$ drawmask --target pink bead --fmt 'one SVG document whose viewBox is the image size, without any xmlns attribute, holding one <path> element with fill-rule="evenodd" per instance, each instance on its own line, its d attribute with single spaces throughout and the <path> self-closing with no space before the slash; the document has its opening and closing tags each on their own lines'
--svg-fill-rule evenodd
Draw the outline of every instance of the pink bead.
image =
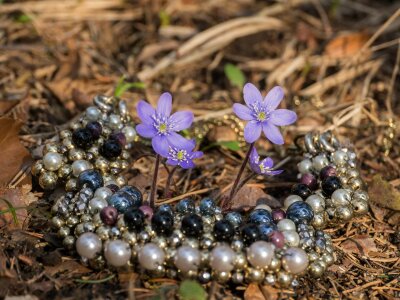
<svg viewBox="0 0 400 300">
<path fill-rule="evenodd" d="M 304 174 L 303 174 L 300 181 L 302 184 L 306 184 L 311 190 L 313 190 L 317 189 L 317 181 L 316 177 L 312 174 L 308 173 Z"/>
<path fill-rule="evenodd" d="M 327 166 L 323 168 L 320 172 L 320 176 L 321 180 L 323 180 L 327 178 L 328 177 L 332 176 L 336 176 L 336 169 L 330 166 Z"/>
<path fill-rule="evenodd" d="M 100 217 L 104 224 L 109 225 L 111 226 L 115 224 L 118 218 L 118 213 L 117 209 L 111 206 L 107 206 L 102 209 L 100 213 Z"/>
<path fill-rule="evenodd" d="M 282 248 L 285 244 L 285 239 L 283 233 L 279 231 L 273 231 L 270 235 L 269 237 L 271 242 L 278 248 Z"/>
<path fill-rule="evenodd" d="M 275 223 L 276 223 L 285 218 L 286 216 L 286 212 L 281 209 L 274 209 L 272 212 L 272 217 Z"/>
<path fill-rule="evenodd" d="M 142 206 L 139 207 L 139 208 L 144 214 L 146 219 L 151 219 L 153 215 L 153 210 L 150 206 L 144 205 Z"/>
</svg>

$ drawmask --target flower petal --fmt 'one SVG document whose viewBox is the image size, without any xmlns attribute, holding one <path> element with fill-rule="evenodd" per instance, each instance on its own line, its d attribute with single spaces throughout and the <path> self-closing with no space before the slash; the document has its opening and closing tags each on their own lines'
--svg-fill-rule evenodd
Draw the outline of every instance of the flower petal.
<svg viewBox="0 0 400 300">
<path fill-rule="evenodd" d="M 167 136 L 156 135 L 152 140 L 152 146 L 155 152 L 160 155 L 164 157 L 168 157 L 169 147 L 168 141 L 166 137 Z"/>
<path fill-rule="evenodd" d="M 274 164 L 273 160 L 269 157 L 267 157 L 265 158 L 259 163 L 263 165 L 264 169 L 270 169 L 272 168 Z"/>
<path fill-rule="evenodd" d="M 267 138 L 269 140 L 273 143 L 279 145 L 285 144 L 284 143 L 284 139 L 279 130 L 276 126 L 269 122 L 264 122 L 262 126 L 263 127 L 263 131 Z"/>
<path fill-rule="evenodd" d="M 153 118 L 152 118 L 155 114 L 155 109 L 148 103 L 143 100 L 140 100 L 137 105 L 137 113 L 142 122 L 148 125 L 151 125 L 153 122 Z"/>
<path fill-rule="evenodd" d="M 253 148 L 250 154 L 250 159 L 249 157 L 250 162 L 257 164 L 258 164 L 259 160 L 259 157 L 256 147 L 253 147 Z"/>
<path fill-rule="evenodd" d="M 278 107 L 284 96 L 284 91 L 281 86 L 276 86 L 270 90 L 266 96 L 264 100 L 264 102 L 268 111 L 270 111 L 274 110 Z"/>
<path fill-rule="evenodd" d="M 193 121 L 194 117 L 193 113 L 189 111 L 181 111 L 174 113 L 170 118 L 171 129 L 174 131 L 180 131 L 186 129 L 190 127 Z"/>
<path fill-rule="evenodd" d="M 297 120 L 297 114 L 293 111 L 286 109 L 278 109 L 271 112 L 270 115 L 269 121 L 275 125 L 278 126 L 284 126 L 292 124 Z"/>
<path fill-rule="evenodd" d="M 174 148 L 181 150 L 182 149 L 188 151 L 188 152 L 193 150 L 195 146 L 195 144 L 193 140 L 189 140 L 183 137 L 179 134 L 175 132 L 171 132 L 168 136 L 166 136 L 169 145 L 170 145 Z"/>
<path fill-rule="evenodd" d="M 172 108 L 172 96 L 170 93 L 166 92 L 167 93 L 163 93 L 159 98 L 157 106 L 157 113 L 162 116 L 170 116 Z"/>
<path fill-rule="evenodd" d="M 261 133 L 262 127 L 260 123 L 255 121 L 251 121 L 249 122 L 248 122 L 244 130 L 244 137 L 247 143 L 253 143 L 260 137 Z"/>
<path fill-rule="evenodd" d="M 271 170 L 273 171 L 269 171 L 265 174 L 267 175 L 271 175 L 272 176 L 282 174 L 280 173 L 284 172 L 284 170 Z"/>
<path fill-rule="evenodd" d="M 244 100 L 247 105 L 251 107 L 254 103 L 259 102 L 257 103 L 262 103 L 263 100 L 260 92 L 256 86 L 250 83 L 246 83 L 243 89 L 244 99 Z"/>
<path fill-rule="evenodd" d="M 189 169 L 195 167 L 195 165 L 192 160 L 188 159 L 188 160 L 180 162 L 179 164 L 181 167 L 185 169 Z"/>
<path fill-rule="evenodd" d="M 174 166 L 178 165 L 178 161 L 177 160 L 173 160 L 169 158 L 170 159 L 167 159 L 166 163 L 169 165 Z"/>
<path fill-rule="evenodd" d="M 156 129 L 153 126 L 149 125 L 141 124 L 139 124 L 136 126 L 136 130 L 139 135 L 145 138 L 153 138 L 157 133 Z"/>
<path fill-rule="evenodd" d="M 237 117 L 238 117 L 243 120 L 249 121 L 254 119 L 252 112 L 247 106 L 237 103 L 236 102 L 233 106 L 233 110 Z"/>
<path fill-rule="evenodd" d="M 193 152 L 190 156 L 191 159 L 195 159 L 200 158 L 205 154 L 201 151 L 197 151 Z"/>
</svg>

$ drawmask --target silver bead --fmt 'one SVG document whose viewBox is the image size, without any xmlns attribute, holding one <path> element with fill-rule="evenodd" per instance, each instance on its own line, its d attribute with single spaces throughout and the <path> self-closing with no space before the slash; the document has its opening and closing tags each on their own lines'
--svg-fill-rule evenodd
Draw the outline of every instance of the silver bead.
<svg viewBox="0 0 400 300">
<path fill-rule="evenodd" d="M 66 224 L 69 226 L 74 226 L 79 223 L 79 220 L 77 216 L 73 215 L 72 215 L 68 217 L 66 221 Z"/>
<path fill-rule="evenodd" d="M 100 239 L 96 234 L 89 232 L 88 232 L 79 236 L 79 237 L 76 242 L 76 249 L 79 255 L 86 258 L 91 259 L 92 259 L 101 251 L 102 247 L 102 243 Z"/>
<path fill-rule="evenodd" d="M 309 269 L 309 273 L 310 273 L 312 277 L 317 278 L 321 277 L 324 274 L 325 270 L 320 264 L 316 263 L 311 263 Z"/>
<path fill-rule="evenodd" d="M 261 283 L 264 279 L 265 275 L 264 271 L 259 269 L 253 268 L 248 268 L 246 271 L 245 278 L 246 276 L 246 281 L 252 283 Z"/>
<path fill-rule="evenodd" d="M 367 202 L 368 202 L 369 198 L 369 196 L 367 192 L 362 190 L 358 190 L 354 192 L 353 197 L 353 201 L 357 200 L 361 200 Z"/>
<path fill-rule="evenodd" d="M 288 246 L 292 247 L 296 247 L 298 246 L 300 242 L 300 238 L 298 233 L 294 230 L 290 230 L 288 231 L 284 231 L 282 232 L 285 238 L 285 242 Z"/>
<path fill-rule="evenodd" d="M 268 267 L 270 264 L 274 256 L 274 252 L 275 248 L 273 244 L 268 242 L 262 241 L 259 241 L 252 243 L 248 249 L 247 250 L 247 259 L 252 266 L 254 267 L 263 269 Z"/>
<path fill-rule="evenodd" d="M 352 207 L 347 206 L 343 206 L 338 208 L 337 209 L 335 213 L 335 217 L 340 220 L 344 222 L 350 221 L 353 215 L 353 212 L 351 208 Z"/>
<path fill-rule="evenodd" d="M 58 170 L 61 166 L 63 161 L 63 156 L 56 152 L 48 152 L 43 158 L 43 164 L 46 169 L 50 171 L 54 171 Z"/>
<path fill-rule="evenodd" d="M 310 195 L 305 201 L 306 203 L 310 205 L 313 210 L 314 213 L 320 213 L 324 211 L 325 207 L 325 199 L 319 196 L 320 195 L 312 194 L 314 195 Z"/>
<path fill-rule="evenodd" d="M 271 259 L 270 265 L 269 263 L 268 269 L 271 271 L 277 272 L 281 267 L 281 260 L 275 256 Z"/>
<path fill-rule="evenodd" d="M 104 253 L 104 255 L 107 261 L 107 263 L 113 266 L 118 267 L 123 266 L 127 264 L 131 257 L 131 249 L 128 243 L 125 242 L 121 240 L 112 240 L 114 241 L 107 242 L 105 246 Z"/>
<path fill-rule="evenodd" d="M 234 267 L 235 258 L 236 256 L 234 251 L 228 246 L 225 245 L 221 245 L 216 247 L 212 250 L 210 257 L 210 265 L 213 269 L 214 270 L 218 272 L 230 272 Z"/>
<path fill-rule="evenodd" d="M 121 120 L 120 116 L 115 114 L 111 114 L 109 117 L 108 122 L 109 127 L 113 129 L 118 129 L 121 125 Z"/>
<path fill-rule="evenodd" d="M 235 268 L 239 269 L 243 269 L 247 266 L 247 262 L 246 257 L 244 254 L 245 253 L 237 253 L 236 255 L 234 265 L 235 263 Z"/>
<path fill-rule="evenodd" d="M 231 247 L 235 252 L 239 252 L 243 250 L 244 246 L 243 242 L 240 240 L 235 240 L 231 243 Z"/>
<path fill-rule="evenodd" d="M 101 113 L 99 109 L 97 107 L 91 106 L 86 109 L 85 114 L 86 118 L 90 121 L 97 121 L 100 117 Z"/>
<path fill-rule="evenodd" d="M 348 159 L 348 157 L 347 153 L 341 150 L 338 150 L 334 152 L 332 156 L 332 159 L 336 165 L 341 166 L 345 164 Z"/>
<path fill-rule="evenodd" d="M 201 257 L 200 251 L 196 249 L 189 246 L 183 246 L 178 248 L 176 253 L 175 260 L 175 266 L 181 271 L 185 273 L 189 272 L 190 271 L 196 271 L 200 265 Z"/>
<path fill-rule="evenodd" d="M 293 279 L 292 275 L 288 273 L 283 271 L 279 271 L 277 274 L 277 281 L 281 287 L 288 287 L 291 283 Z"/>
<path fill-rule="evenodd" d="M 291 195 L 287 197 L 284 201 L 284 208 L 286 209 L 292 204 L 299 201 L 303 201 L 303 200 L 300 196 L 296 195 Z"/>
<path fill-rule="evenodd" d="M 310 159 L 304 159 L 297 165 L 298 167 L 298 169 L 301 174 L 312 173 L 312 169 L 313 165 Z"/>
<path fill-rule="evenodd" d="M 219 271 L 215 272 L 215 277 L 218 282 L 223 283 L 227 282 L 230 278 L 230 272 L 223 271 L 219 272 L 217 272 Z"/>
<path fill-rule="evenodd" d="M 238 285 L 243 283 L 244 281 L 244 274 L 241 272 L 238 271 L 234 272 L 231 276 L 232 282 Z"/>
<path fill-rule="evenodd" d="M 106 200 L 102 199 L 103 198 L 93 197 L 89 202 L 88 208 L 89 208 L 90 213 L 94 214 L 98 213 L 104 208 L 108 206 L 108 204 Z"/>
<path fill-rule="evenodd" d="M 312 161 L 313 161 L 313 168 L 318 172 L 325 167 L 328 166 L 329 162 L 326 156 L 324 155 L 319 155 L 315 157 L 314 157 Z"/>
<path fill-rule="evenodd" d="M 140 265 L 144 268 L 148 270 L 156 270 L 158 266 L 162 265 L 164 261 L 165 257 L 165 255 L 162 249 L 155 244 L 153 243 L 148 243 L 143 246 L 140 250 L 138 254 L 138 260 Z"/>
<path fill-rule="evenodd" d="M 296 230 L 296 226 L 294 222 L 292 220 L 288 219 L 282 219 L 277 223 L 277 227 L 279 231 L 292 231 Z"/>
<path fill-rule="evenodd" d="M 63 246 L 67 249 L 71 250 L 73 247 L 75 243 L 75 238 L 76 237 L 68 235 L 70 236 L 66 236 L 63 240 Z"/>
<path fill-rule="evenodd" d="M 367 213 L 369 208 L 368 203 L 367 201 L 359 200 L 355 200 L 351 202 L 353 203 L 352 204 L 354 212 L 358 215 L 361 215 Z"/>
<path fill-rule="evenodd" d="M 129 126 L 125 126 L 122 130 L 126 138 L 127 143 L 133 143 L 137 135 L 136 131 L 133 127 Z"/>
<path fill-rule="evenodd" d="M 325 252 L 322 256 L 322 260 L 329 266 L 333 264 L 335 260 L 333 255 L 326 253 Z"/>
<path fill-rule="evenodd" d="M 282 258 L 282 264 L 285 270 L 293 274 L 297 274 L 301 273 L 307 269 L 309 263 L 307 253 L 303 250 L 299 248 L 291 247 L 286 250 Z"/>
<path fill-rule="evenodd" d="M 95 192 L 94 197 L 100 198 L 101 199 L 108 200 L 109 197 L 112 196 L 113 192 L 107 187 L 99 187 Z"/>
<path fill-rule="evenodd" d="M 275 285 L 275 284 L 277 280 L 276 276 L 273 274 L 267 274 L 264 279 L 263 284 L 266 285 Z"/>
<path fill-rule="evenodd" d="M 145 231 L 141 231 L 138 236 L 138 240 L 143 243 L 145 243 L 149 241 L 150 241 L 150 237 L 149 233 Z"/>
<path fill-rule="evenodd" d="M 58 235 L 63 238 L 64 238 L 70 234 L 70 229 L 71 228 L 65 226 L 61 227 L 58 231 Z"/>
<path fill-rule="evenodd" d="M 52 222 L 54 226 L 58 228 L 62 227 L 65 223 L 63 219 L 59 217 L 55 216 L 52 218 Z"/>
<path fill-rule="evenodd" d="M 205 284 L 209 282 L 210 282 L 211 278 L 211 273 L 207 271 L 201 271 L 198 276 L 198 280 L 199 278 L 200 283 Z"/>
<path fill-rule="evenodd" d="M 343 189 L 338 189 L 334 191 L 331 197 L 332 202 L 333 206 L 338 207 L 342 206 L 346 206 L 350 204 L 351 198 L 351 194 L 349 190 Z"/>
</svg>

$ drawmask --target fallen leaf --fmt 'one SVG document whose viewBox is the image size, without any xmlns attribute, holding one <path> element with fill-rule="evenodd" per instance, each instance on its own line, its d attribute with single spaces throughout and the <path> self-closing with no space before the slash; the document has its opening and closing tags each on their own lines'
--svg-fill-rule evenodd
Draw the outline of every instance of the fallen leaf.
<svg viewBox="0 0 400 300">
<path fill-rule="evenodd" d="M 332 40 L 326 45 L 325 50 L 325 54 L 332 58 L 340 58 L 349 57 L 354 55 L 359 52 L 359 51 L 368 40 L 369 40 L 370 36 L 369 34 L 361 32 L 353 32 L 351 33 L 341 34 Z"/>
<path fill-rule="evenodd" d="M 245 184 L 233 198 L 232 201 L 231 209 L 234 210 L 243 209 L 256 206 L 258 204 L 258 200 L 261 198 L 265 198 L 267 195 L 261 188 Z"/>
<path fill-rule="evenodd" d="M 68 272 L 69 275 L 78 274 L 84 274 L 89 273 L 92 271 L 80 263 L 76 261 L 72 260 L 67 260 L 62 262 L 62 263 L 55 266 L 45 266 L 45 271 L 48 276 L 52 277 L 59 273 Z"/>
<path fill-rule="evenodd" d="M 244 299 L 247 300 L 265 300 L 265 299 L 258 285 L 256 284 L 250 284 L 245 291 L 244 295 Z"/>
<path fill-rule="evenodd" d="M 370 237 L 367 235 L 358 235 L 360 236 L 355 236 L 351 238 L 349 238 L 340 244 L 340 245 L 346 253 L 355 253 L 363 256 L 368 255 L 369 251 L 374 251 L 374 252 L 378 251 L 374 239 Z"/>
<path fill-rule="evenodd" d="M 371 202 L 379 206 L 393 210 L 400 211 L 400 192 L 390 184 L 390 183 L 383 179 L 381 175 L 375 175 L 372 180 L 370 184 L 369 193 Z"/>
<path fill-rule="evenodd" d="M 19 136 L 19 132 L 23 122 L 9 118 L 0 118 L 0 126 L 1 130 L 0 135 L 0 158 L 1 156 L 0 165 L 0 187 L 4 187 L 10 184 L 13 178 L 22 170 L 26 172 L 29 168 L 32 162 L 31 156 L 28 150 L 20 143 Z M 17 186 L 24 184 L 31 184 L 31 178 L 30 173 Z"/>
</svg>

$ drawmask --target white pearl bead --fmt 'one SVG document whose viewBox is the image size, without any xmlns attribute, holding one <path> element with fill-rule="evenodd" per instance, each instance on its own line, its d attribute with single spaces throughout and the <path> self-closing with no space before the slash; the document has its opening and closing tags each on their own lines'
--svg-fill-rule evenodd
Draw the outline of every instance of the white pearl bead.
<svg viewBox="0 0 400 300">
<path fill-rule="evenodd" d="M 183 246 L 179 248 L 178 249 L 175 258 L 175 266 L 181 271 L 185 273 L 191 271 L 195 271 L 197 270 L 201 260 L 201 256 L 200 251 L 196 249 L 189 246 Z"/>
<path fill-rule="evenodd" d="M 277 223 L 277 227 L 279 231 L 287 231 L 296 230 L 296 226 L 294 222 L 292 220 L 288 219 L 282 219 Z"/>
<path fill-rule="evenodd" d="M 296 195 L 291 195 L 287 197 L 284 201 L 284 208 L 286 209 L 292 204 L 299 201 L 303 201 L 303 200 L 300 196 Z"/>
<path fill-rule="evenodd" d="M 294 230 L 290 230 L 288 231 L 284 231 L 282 232 L 285 238 L 285 243 L 292 247 L 296 247 L 298 246 L 300 242 L 300 238 L 298 233 Z"/>
<path fill-rule="evenodd" d="M 325 155 L 319 155 L 313 158 L 313 168 L 317 171 L 319 171 L 325 167 L 329 164 L 329 162 Z"/>
<path fill-rule="evenodd" d="M 89 162 L 85 160 L 77 160 L 72 163 L 72 172 L 75 177 L 78 177 L 80 173 L 86 170 L 91 169 L 92 169 L 92 164 Z"/>
<path fill-rule="evenodd" d="M 104 255 L 108 263 L 109 264 L 113 266 L 118 267 L 123 266 L 127 264 L 131 256 L 131 250 L 129 244 L 121 240 L 114 240 L 107 243 L 104 250 Z"/>
<path fill-rule="evenodd" d="M 348 159 L 348 157 L 347 153 L 341 150 L 338 150 L 333 153 L 332 158 L 336 165 L 341 166 L 345 164 Z"/>
<path fill-rule="evenodd" d="M 93 214 L 95 214 L 101 211 L 104 207 L 108 206 L 108 204 L 106 200 L 97 197 L 93 197 L 89 202 L 89 211 Z"/>
<path fill-rule="evenodd" d="M 146 243 L 140 250 L 138 254 L 138 260 L 141 266 L 146 269 L 149 270 L 156 270 L 158 266 L 162 265 L 164 261 L 165 257 L 165 255 L 162 249 L 155 244 L 153 243 Z"/>
<path fill-rule="evenodd" d="M 272 211 L 271 207 L 265 204 L 261 204 L 257 205 L 254 209 L 254 210 L 261 209 L 268 210 L 266 211 L 272 212 Z"/>
<path fill-rule="evenodd" d="M 260 268 L 265 268 L 269 266 L 274 255 L 274 248 L 275 250 L 274 244 L 263 241 L 258 241 L 251 244 L 251 245 L 247 250 L 247 258 L 249 262 L 253 267 Z"/>
<path fill-rule="evenodd" d="M 137 134 L 136 135 L 136 131 L 133 127 L 129 126 L 125 126 L 122 130 L 126 138 L 126 141 L 129 143 L 133 142 Z"/>
<path fill-rule="evenodd" d="M 345 189 L 339 189 L 335 190 L 331 197 L 333 205 L 337 207 L 340 206 L 348 206 L 350 203 L 351 199 L 351 195 L 349 191 Z"/>
<path fill-rule="evenodd" d="M 113 193 L 109 188 L 105 187 L 99 187 L 95 192 L 94 197 L 95 197 L 106 200 L 110 197 L 111 197 Z"/>
<path fill-rule="evenodd" d="M 121 120 L 119 116 L 115 114 L 112 114 L 109 116 L 108 123 L 110 127 L 110 128 L 114 129 L 118 129 L 121 124 Z"/>
<path fill-rule="evenodd" d="M 223 245 L 221 245 L 216 247 L 212 250 L 210 257 L 210 264 L 213 269 L 218 272 L 229 272 L 234 269 L 235 253 L 229 246 Z"/>
<path fill-rule="evenodd" d="M 310 159 L 303 159 L 298 165 L 298 169 L 301 174 L 311 173 L 313 164 L 312 163 Z"/>
<path fill-rule="evenodd" d="M 61 167 L 63 159 L 61 155 L 59 153 L 55 152 L 48 152 L 43 158 L 43 163 L 45 168 L 50 171 L 55 171 L 59 169 Z"/>
<path fill-rule="evenodd" d="M 310 205 L 314 212 L 315 213 L 320 213 L 324 211 L 325 207 L 325 200 L 321 197 L 315 194 L 314 194 L 312 195 L 311 195 L 306 199 L 306 203 Z"/>
<path fill-rule="evenodd" d="M 282 264 L 286 271 L 287 271 L 293 274 L 297 274 L 301 273 L 307 269 L 308 265 L 309 262 L 307 253 L 303 250 L 299 248 L 293 247 L 291 247 L 286 250 L 282 258 Z"/>
<path fill-rule="evenodd" d="M 99 118 L 101 114 L 100 110 L 96 107 L 92 106 L 87 108 L 85 113 L 86 117 L 89 121 L 97 121 Z"/>
<path fill-rule="evenodd" d="M 79 255 L 86 258 L 91 259 L 95 257 L 97 253 L 101 251 L 102 247 L 102 243 L 100 239 L 96 234 L 89 232 L 81 234 L 76 242 L 76 249 Z"/>
</svg>

